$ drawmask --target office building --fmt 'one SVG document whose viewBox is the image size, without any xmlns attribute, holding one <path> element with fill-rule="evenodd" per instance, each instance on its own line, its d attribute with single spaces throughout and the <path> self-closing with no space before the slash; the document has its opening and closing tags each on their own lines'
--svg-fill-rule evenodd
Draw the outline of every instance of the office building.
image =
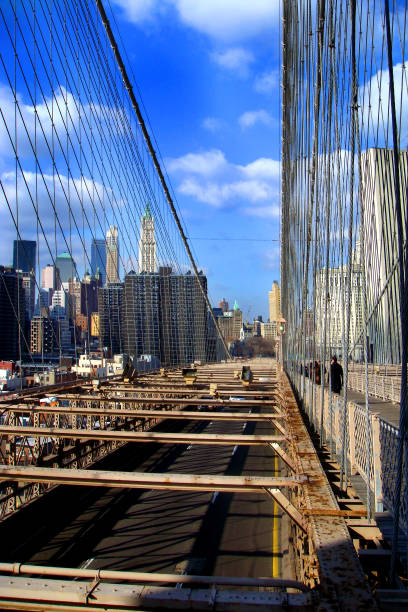
<svg viewBox="0 0 408 612">
<path fill-rule="evenodd" d="M 29 322 L 34 314 L 35 302 L 35 291 L 36 289 L 35 276 L 33 271 L 29 272 L 24 272 L 20 270 L 16 270 L 15 272 L 22 282 L 22 287 L 24 291 L 24 299 L 25 315 L 25 319 Z"/>
<path fill-rule="evenodd" d="M 94 312 L 91 316 L 91 336 L 95 338 L 98 338 L 100 334 L 99 318 L 99 314 L 98 312 Z"/>
<path fill-rule="evenodd" d="M 119 274 L 119 255 L 118 232 L 118 228 L 111 225 L 106 235 L 106 283 L 117 283 L 120 281 Z"/>
<path fill-rule="evenodd" d="M 326 343 L 326 355 L 335 354 L 343 357 L 344 344 L 346 329 L 346 309 L 348 301 L 349 291 L 347 281 L 347 264 L 338 268 L 329 268 L 328 273 L 327 291 L 326 287 L 326 269 L 320 269 L 316 277 L 316 309 L 314 317 L 310 313 L 311 327 L 314 327 L 316 345 L 321 352 Z M 363 321 L 361 284 L 362 280 L 362 273 L 359 258 L 359 243 L 353 251 L 353 262 L 351 267 L 350 318 L 348 334 L 350 351 L 356 345 L 353 352 L 353 357 L 356 361 L 362 358 L 362 340 L 360 336 Z M 324 342 L 324 332 L 326 328 L 326 342 Z M 313 317 L 315 321 L 313 326 Z"/>
<path fill-rule="evenodd" d="M 157 357 L 163 366 L 188 364 L 195 360 L 206 361 L 208 350 L 207 341 L 208 317 L 206 303 L 199 286 L 199 281 L 207 291 L 207 279 L 201 272 L 199 280 L 189 272 L 183 275 L 173 273 L 171 267 L 162 266 L 157 273 L 145 273 L 139 274 L 133 271 L 125 276 L 123 303 L 123 346 L 124 352 L 137 357 L 141 355 L 151 355 Z"/>
<path fill-rule="evenodd" d="M 98 304 L 99 326 L 99 348 L 110 354 L 122 353 L 122 321 L 123 313 L 122 309 L 123 297 L 123 283 L 109 283 L 104 287 L 98 289 Z"/>
<path fill-rule="evenodd" d="M 143 354 L 153 355 L 160 359 L 160 316 L 159 293 L 159 274 L 141 274 L 131 271 L 125 276 L 124 283 L 123 303 L 122 307 L 123 311 L 123 349 L 125 353 L 137 357 Z"/>
<path fill-rule="evenodd" d="M 241 334 L 241 330 L 243 325 L 243 315 L 242 311 L 239 307 L 237 301 L 234 301 L 234 310 L 225 312 L 221 317 L 217 318 L 217 322 L 220 330 L 226 342 L 231 342 L 239 339 Z"/>
<path fill-rule="evenodd" d="M 14 269 L 0 266 L 0 360 L 17 360 L 21 359 L 21 354 L 29 352 L 29 339 L 26 334 L 25 301 L 25 292 L 22 285 L 22 278 L 18 275 Z"/>
<path fill-rule="evenodd" d="M 218 306 L 222 311 L 224 313 L 228 311 L 229 309 L 229 303 L 223 298 L 218 304 Z"/>
<path fill-rule="evenodd" d="M 139 273 L 154 273 L 156 270 L 156 246 L 154 224 L 154 219 L 151 214 L 149 205 L 147 203 L 145 213 L 141 218 L 141 223 L 139 247 Z"/>
<path fill-rule="evenodd" d="M 200 283 L 207 294 L 207 279 L 201 271 L 198 278 L 190 272 L 183 274 L 176 274 L 172 272 L 170 267 L 160 267 L 159 272 L 160 295 L 161 347 L 162 347 L 161 358 L 162 363 L 167 365 L 188 364 L 195 360 L 208 361 L 210 347 L 207 340 L 208 332 L 208 315 L 206 303 L 200 287 Z"/>
<path fill-rule="evenodd" d="M 394 186 L 395 170 L 393 151 L 389 149 L 371 148 L 361 155 L 362 171 L 362 197 L 364 204 L 364 248 L 367 298 L 367 313 L 372 313 L 368 325 L 368 339 L 369 359 L 377 363 L 401 363 L 401 339 L 399 287 L 400 281 L 395 189 Z M 399 155 L 399 171 L 403 234 L 403 240 L 406 245 L 407 209 L 407 189 L 408 151 L 401 151 Z"/>
<path fill-rule="evenodd" d="M 52 319 L 44 315 L 37 316 L 34 316 L 31 322 L 31 328 L 30 347 L 32 355 L 52 355 L 57 350 L 59 350 L 55 327 Z"/>
<path fill-rule="evenodd" d="M 103 286 L 106 282 L 106 242 L 104 238 L 93 238 L 91 245 L 91 272 L 92 276 L 96 277 L 99 271 L 99 275 Z"/>
<path fill-rule="evenodd" d="M 41 278 L 41 288 L 43 289 L 50 290 L 54 291 L 57 287 L 57 271 L 56 266 L 49 264 L 42 269 Z"/>
<path fill-rule="evenodd" d="M 73 301 L 73 308 L 74 318 L 78 315 L 85 315 L 88 319 L 88 323 L 90 324 L 91 313 L 98 311 L 98 284 L 96 279 L 92 277 L 87 273 L 85 273 L 83 280 L 76 279 L 69 282 L 69 293 L 72 297 Z"/>
<path fill-rule="evenodd" d="M 260 322 L 260 335 L 267 340 L 276 340 L 277 336 L 277 325 L 278 325 L 276 321 L 271 321 L 273 322 Z"/>
<path fill-rule="evenodd" d="M 280 320 L 280 288 L 278 282 L 275 280 L 272 285 L 272 290 L 268 293 L 269 303 L 269 321 L 271 322 Z"/>
<path fill-rule="evenodd" d="M 77 271 L 75 262 L 69 253 L 66 252 L 61 254 L 56 257 L 57 277 L 57 288 L 59 289 L 62 283 L 69 282 L 70 279 L 75 279 L 77 276 Z"/>
<path fill-rule="evenodd" d="M 32 271 L 35 276 L 36 264 L 36 242 L 28 240 L 14 240 L 13 245 L 13 268 L 16 270 L 20 270 L 23 272 L 28 273 Z"/>
</svg>

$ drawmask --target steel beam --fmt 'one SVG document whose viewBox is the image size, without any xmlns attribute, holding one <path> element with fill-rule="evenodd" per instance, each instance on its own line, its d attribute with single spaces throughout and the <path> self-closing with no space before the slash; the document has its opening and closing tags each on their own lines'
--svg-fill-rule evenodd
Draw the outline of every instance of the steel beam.
<svg viewBox="0 0 408 612">
<path fill-rule="evenodd" d="M 274 450 L 287 466 L 295 473 L 297 472 L 295 463 L 291 457 L 284 451 L 278 443 L 276 443 L 272 442 L 271 444 L 270 442 L 270 447 Z"/>
<path fill-rule="evenodd" d="M 314 599 L 310 593 L 296 593 L 217 589 L 216 587 L 200 589 L 150 585 L 125 584 L 82 581 L 55 580 L 35 578 L 0 576 L 0 604 L 2 610 L 21 610 L 41 612 L 80 612 L 84 610 L 91 612 L 111 611 L 134 612 L 138 610 L 211 610 L 215 612 L 246 612 L 272 610 L 298 610 L 302 612 L 315 610 L 313 603 Z"/>
<path fill-rule="evenodd" d="M 0 435 L 31 437 L 47 437 L 73 439 L 85 439 L 108 440 L 130 442 L 152 442 L 170 444 L 203 444 L 226 445 L 261 445 L 285 440 L 285 436 L 238 435 L 224 434 L 212 434 L 204 433 L 196 434 L 187 432 L 185 433 L 160 433 L 148 431 L 142 432 L 138 432 L 107 430 L 68 429 L 49 427 L 9 426 L 4 425 L 0 425 Z"/>
<path fill-rule="evenodd" d="M 64 401 L 99 402 L 103 404 L 110 402 L 122 402 L 138 404 L 171 405 L 182 405 L 199 406 L 204 405 L 208 407 L 233 406 L 251 407 L 256 406 L 277 406 L 276 400 L 240 400 L 238 405 L 238 400 L 222 399 L 194 398 L 146 398 L 127 396 L 78 394 L 64 394 L 55 396 L 60 401 Z M 244 397 L 238 392 L 234 395 L 238 397 Z M 161 391 L 155 390 L 158 395 Z M 27 398 L 27 402 L 31 401 Z"/>
<path fill-rule="evenodd" d="M 200 411 L 183 411 L 175 410 L 127 409 L 64 407 L 51 407 L 47 405 L 34 406 L 21 405 L 17 406 L 10 406 L 9 409 L 16 413 L 62 414 L 129 417 L 152 418 L 165 418 L 197 420 L 224 421 L 247 421 L 258 422 L 269 421 L 276 418 L 281 419 L 285 418 L 284 415 L 275 413 L 252 413 L 230 412 Z"/>
<path fill-rule="evenodd" d="M 262 578 L 242 576 L 216 576 L 158 573 L 115 570 L 72 568 L 15 563 L 8 563 L 0 562 L 0 572 L 16 575 L 29 575 L 77 578 L 77 579 L 108 580 L 125 581 L 134 583 L 141 582 L 155 583 L 182 584 L 224 585 L 235 586 L 258 587 L 293 588 L 307 593 L 310 589 L 300 581 L 272 578 Z"/>
<path fill-rule="evenodd" d="M 117 392 L 117 391 L 137 393 L 150 393 L 175 395 L 206 396 L 210 396 L 209 384 L 206 388 L 196 389 L 185 386 L 181 389 L 172 387 L 162 388 L 158 385 L 154 387 L 143 387 L 145 386 L 136 387 L 132 385 L 127 386 L 116 387 L 108 387 L 109 391 Z M 217 396 L 229 396 L 233 395 L 241 397 L 250 397 L 255 398 L 261 396 L 270 396 L 274 397 L 275 393 L 273 391 L 261 389 L 262 390 L 244 390 L 241 386 L 237 386 L 232 390 L 217 389 Z M 74 394 L 53 394 L 59 397 L 73 397 Z M 141 399 L 138 397 L 134 396 L 134 399 Z M 128 399 L 133 396 L 130 396 L 125 398 Z"/>
<path fill-rule="evenodd" d="M 307 523 L 303 516 L 284 494 L 278 489 L 274 488 L 266 489 L 266 491 L 278 504 L 299 527 L 305 532 L 307 532 Z"/>
<path fill-rule="evenodd" d="M 95 470 L 81 470 L 58 468 L 43 468 L 26 466 L 0 465 L 0 480 L 7 481 L 32 482 L 44 482 L 56 484 L 91 486 L 103 486 L 121 488 L 133 488 L 196 491 L 254 493 L 252 492 L 265 493 L 265 489 L 272 489 L 280 487 L 296 487 L 307 482 L 307 477 L 302 475 L 294 475 L 290 477 L 225 476 L 165 473 L 114 472 Z"/>
</svg>

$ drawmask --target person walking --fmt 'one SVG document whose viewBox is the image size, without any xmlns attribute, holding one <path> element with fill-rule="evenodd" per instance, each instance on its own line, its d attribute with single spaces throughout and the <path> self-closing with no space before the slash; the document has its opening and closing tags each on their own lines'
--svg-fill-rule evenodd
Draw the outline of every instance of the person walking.
<svg viewBox="0 0 408 612">
<path fill-rule="evenodd" d="M 337 361 L 336 354 L 332 358 L 330 368 L 330 377 L 331 391 L 335 393 L 340 393 L 341 389 L 343 385 L 343 369 L 341 365 Z"/>
</svg>

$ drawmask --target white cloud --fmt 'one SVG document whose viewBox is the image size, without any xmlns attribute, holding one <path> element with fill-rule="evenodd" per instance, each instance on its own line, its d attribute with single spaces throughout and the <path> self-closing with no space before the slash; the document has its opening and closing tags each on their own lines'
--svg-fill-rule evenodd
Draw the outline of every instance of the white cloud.
<svg viewBox="0 0 408 612">
<path fill-rule="evenodd" d="M 219 119 L 212 117 L 206 117 L 202 122 L 202 127 L 207 130 L 214 133 L 220 130 L 224 127 L 224 122 Z"/>
<path fill-rule="evenodd" d="M 256 78 L 254 86 L 255 90 L 261 93 L 269 93 L 277 90 L 280 86 L 280 74 L 278 70 L 273 70 L 263 73 L 262 75 Z"/>
<path fill-rule="evenodd" d="M 214 62 L 223 68 L 233 71 L 242 77 L 247 76 L 250 64 L 254 61 L 254 57 L 252 53 L 240 47 L 234 47 L 221 52 L 219 51 L 213 52 L 211 56 Z"/>
<path fill-rule="evenodd" d="M 267 218 L 280 219 L 280 207 L 277 205 L 273 205 L 271 206 L 261 206 L 247 207 L 243 209 L 243 212 L 248 215 L 263 218 Z"/>
<path fill-rule="evenodd" d="M 151 20 L 158 9 L 159 3 L 155 0 L 112 0 L 114 4 L 122 9 L 125 18 L 132 23 L 139 24 Z"/>
<path fill-rule="evenodd" d="M 169 172 L 176 172 L 178 171 L 202 175 L 212 175 L 225 168 L 227 163 L 224 155 L 219 149 L 196 154 L 190 153 L 175 159 L 170 159 L 166 161 L 166 167 Z"/>
<path fill-rule="evenodd" d="M 181 194 L 193 196 L 199 201 L 210 204 L 216 207 L 220 207 L 232 200 L 240 200 L 244 199 L 248 201 L 255 202 L 273 198 L 276 192 L 267 182 L 255 180 L 228 182 L 223 184 L 208 181 L 202 184 L 195 178 L 188 178 L 183 181 L 178 189 Z"/>
<path fill-rule="evenodd" d="M 173 0 L 178 10 L 180 18 L 187 25 L 213 38 L 228 42 L 244 40 L 260 34 L 279 24 L 279 10 L 280 0 L 204 0 L 200 1 L 194 0 Z"/>
<path fill-rule="evenodd" d="M 84 176 L 75 179 L 69 178 L 65 175 L 54 176 L 50 174 L 38 175 L 32 171 L 17 172 L 17 186 L 15 170 L 2 173 L 0 177 L 2 188 L 0 192 L 0 225 L 3 239 L 0 243 L 0 263 L 8 262 L 10 258 L 9 251 L 16 233 L 8 205 L 16 219 L 18 206 L 18 224 L 20 233 L 23 239 L 37 240 L 36 210 L 38 206 L 39 226 L 38 224 L 40 257 L 43 266 L 51 259 L 43 233 L 47 237 L 52 253 L 56 249 L 60 252 L 69 249 L 71 232 L 72 238 L 72 245 L 78 257 L 85 257 L 73 219 L 77 220 L 80 233 L 87 230 L 85 214 L 91 219 L 93 218 L 93 203 L 98 211 L 101 197 L 105 196 L 105 201 L 113 199 L 113 192 L 98 182 Z M 102 229 L 95 225 L 96 234 L 104 235 L 104 220 L 101 220 Z M 53 209 L 57 211 L 58 219 L 57 223 Z"/>
<path fill-rule="evenodd" d="M 178 192 L 184 195 L 191 196 L 199 202 L 206 203 L 214 207 L 233 206 L 237 207 L 245 214 L 262 217 L 277 217 L 276 208 L 279 207 L 279 196 L 280 165 L 279 161 L 266 158 L 260 158 L 246 165 L 241 165 L 229 163 L 222 152 L 218 150 L 196 154 L 190 153 L 180 158 L 168 160 L 167 167 L 170 172 L 180 177 L 180 182 L 177 188 Z M 262 203 L 261 207 L 242 207 L 242 202 L 249 203 Z"/>
<path fill-rule="evenodd" d="M 256 111 L 248 111 L 244 113 L 239 117 L 238 122 L 242 129 L 246 129 L 246 128 L 254 126 L 257 122 L 266 125 L 270 125 L 272 122 L 272 116 L 265 110 L 261 109 Z"/>
<path fill-rule="evenodd" d="M 272 178 L 279 179 L 280 175 L 280 162 L 269 158 L 259 158 L 246 166 L 242 166 L 242 172 L 249 177 L 268 178 Z"/>
<path fill-rule="evenodd" d="M 369 126 L 372 142 L 377 144 L 378 146 L 385 145 L 388 135 L 388 146 L 391 146 L 391 132 L 392 128 L 391 119 L 391 115 L 389 112 L 390 96 L 389 83 L 389 74 L 388 70 L 380 70 L 366 83 L 359 88 L 358 97 L 358 102 L 360 106 L 360 117 L 361 127 L 365 133 Z M 393 68 L 396 109 L 397 121 L 400 126 L 401 146 L 406 147 L 408 138 L 408 116 L 406 110 L 408 103 L 408 89 L 406 73 L 401 64 L 396 64 Z M 379 140 L 377 143 L 377 133 Z"/>
<path fill-rule="evenodd" d="M 17 93 L 17 112 L 16 112 L 13 94 L 10 88 L 0 84 L 0 106 L 2 114 L 0 121 L 0 152 L 4 155 L 14 156 L 14 154 L 5 125 L 8 126 L 12 140 L 15 140 L 14 128 L 15 118 L 17 123 L 17 139 L 19 156 L 32 154 L 30 139 L 33 141 L 35 130 L 37 126 L 37 155 L 48 150 L 46 142 L 51 136 L 54 125 L 55 132 L 64 131 L 66 125 L 70 128 L 78 123 L 79 119 L 77 104 L 73 95 L 61 86 L 57 86 L 55 95 L 39 102 L 35 107 L 29 104 L 24 103 L 21 96 Z M 37 125 L 35 119 L 35 109 L 37 113 Z"/>
</svg>

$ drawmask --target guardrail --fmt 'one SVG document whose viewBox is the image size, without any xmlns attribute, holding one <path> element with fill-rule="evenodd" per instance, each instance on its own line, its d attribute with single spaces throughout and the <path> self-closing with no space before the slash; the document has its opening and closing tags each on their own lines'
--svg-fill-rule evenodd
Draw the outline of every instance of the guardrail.
<svg viewBox="0 0 408 612">
<path fill-rule="evenodd" d="M 370 395 L 381 399 L 388 400 L 394 403 L 400 403 L 401 385 L 401 367 L 398 375 L 394 374 L 368 373 L 368 384 Z M 366 383 L 365 372 L 353 372 L 348 371 L 348 388 L 360 392 L 365 393 Z"/>
<path fill-rule="evenodd" d="M 349 400 L 346 409 L 346 429 L 345 454 L 349 473 L 354 474 L 358 473 L 369 486 L 374 502 L 374 511 L 381 512 L 385 508 L 393 513 L 399 431 L 398 428 L 389 423 L 374 412 L 370 411 L 367 419 L 366 409 Z M 332 457 L 341 460 L 343 440 L 344 397 L 333 393 L 328 389 L 315 384 L 311 380 L 295 374 L 291 379 L 292 384 L 296 390 L 311 424 L 328 448 Z M 407 482 L 404 475 L 402 486 L 400 516 L 400 524 L 404 533 L 408 535 L 408 491 Z M 405 475 L 408 457 L 406 452 L 404 473 Z"/>
</svg>

